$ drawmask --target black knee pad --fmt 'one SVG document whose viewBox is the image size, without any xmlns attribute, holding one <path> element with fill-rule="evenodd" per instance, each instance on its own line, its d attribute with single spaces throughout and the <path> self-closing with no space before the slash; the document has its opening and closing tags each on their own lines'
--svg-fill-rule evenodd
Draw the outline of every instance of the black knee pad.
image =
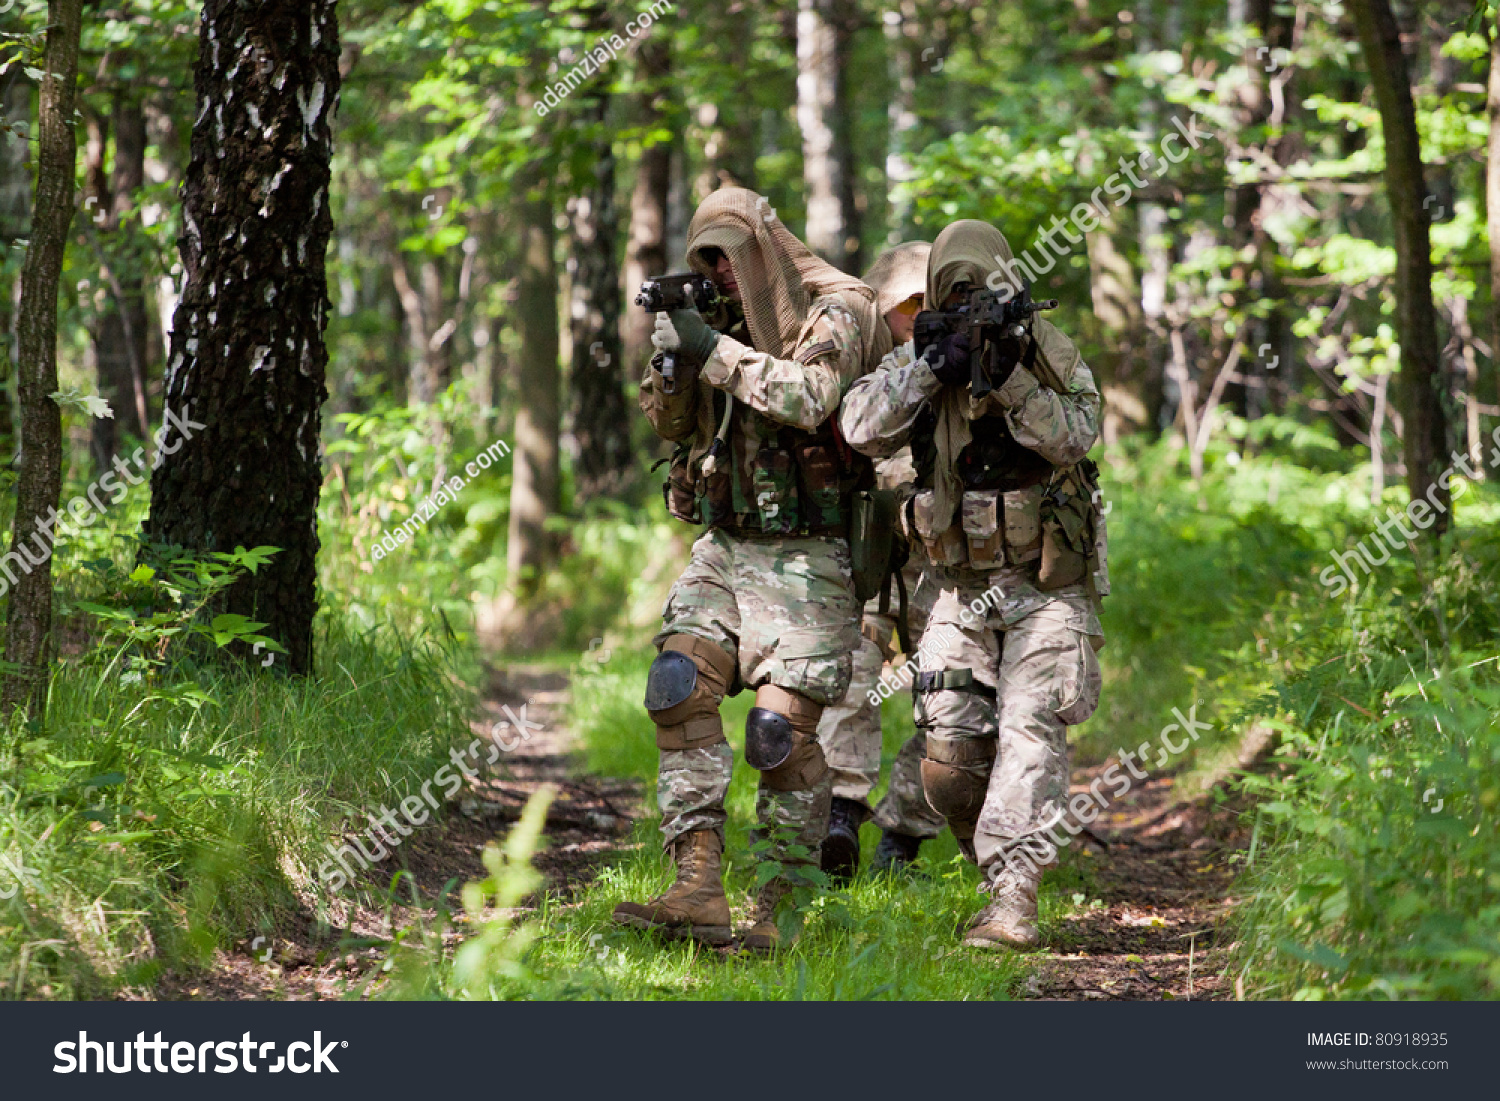
<svg viewBox="0 0 1500 1101">
<path fill-rule="evenodd" d="M 762 707 L 753 707 L 746 720 L 745 755 L 747 763 L 761 772 L 775 769 L 787 761 L 795 746 L 796 736 L 790 721 L 786 716 Z"/>
<path fill-rule="evenodd" d="M 658 748 L 673 750 L 708 747 L 726 741 L 718 709 L 733 671 L 733 658 L 719 646 L 693 636 L 675 635 L 667 639 L 648 672 L 644 704 L 657 728 Z"/>
</svg>

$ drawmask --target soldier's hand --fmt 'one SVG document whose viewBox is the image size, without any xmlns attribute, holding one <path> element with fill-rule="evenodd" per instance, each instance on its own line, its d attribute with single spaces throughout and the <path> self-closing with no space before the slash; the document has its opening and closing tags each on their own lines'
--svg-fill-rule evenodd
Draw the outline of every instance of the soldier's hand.
<svg viewBox="0 0 1500 1101">
<path fill-rule="evenodd" d="M 969 357 L 970 353 L 968 333 L 960 332 L 947 335 L 924 351 L 923 358 L 939 381 L 947 385 L 967 384 L 970 377 Z"/>
<path fill-rule="evenodd" d="M 714 350 L 720 334 L 708 326 L 700 314 L 692 309 L 668 311 L 667 316 L 678 340 L 681 352 L 693 362 L 700 365 L 707 362 Z"/>
</svg>

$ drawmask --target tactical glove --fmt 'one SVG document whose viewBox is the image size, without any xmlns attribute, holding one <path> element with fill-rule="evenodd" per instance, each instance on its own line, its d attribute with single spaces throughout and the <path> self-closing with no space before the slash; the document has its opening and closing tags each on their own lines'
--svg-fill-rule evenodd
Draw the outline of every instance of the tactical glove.
<svg viewBox="0 0 1500 1101">
<path fill-rule="evenodd" d="M 928 347 L 922 357 L 941 383 L 947 385 L 966 384 L 970 378 L 969 358 L 970 354 L 968 333 L 960 332 L 946 335 L 936 343 Z"/>
<path fill-rule="evenodd" d="M 685 309 L 669 311 L 667 316 L 678 339 L 682 355 L 689 361 L 697 365 L 706 363 L 716 347 L 720 334 L 708 326 L 697 310 Z"/>
</svg>

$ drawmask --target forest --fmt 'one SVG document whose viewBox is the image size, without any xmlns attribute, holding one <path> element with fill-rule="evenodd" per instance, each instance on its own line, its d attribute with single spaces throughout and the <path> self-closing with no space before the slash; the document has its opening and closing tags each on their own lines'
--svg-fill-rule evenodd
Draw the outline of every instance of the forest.
<svg viewBox="0 0 1500 1101">
<path fill-rule="evenodd" d="M 1494 0 L 759 0 L 0 0 L 0 520 L 9 536 L 0 559 L 0 1000 L 359 1000 L 1488 1000 L 1500 995 L 1500 474 L 1500 25 Z M 859 829 L 866 866 L 844 883 L 816 875 L 793 916 L 797 940 L 765 956 L 642 935 L 610 920 L 613 908 L 672 882 L 658 831 L 658 747 L 643 699 L 666 598 L 704 531 L 669 515 L 662 488 L 672 450 L 639 408 L 654 318 L 634 300 L 644 280 L 684 270 L 693 212 L 724 188 L 746 188 L 817 257 L 858 277 L 886 250 L 972 218 L 996 227 L 1094 376 L 1103 409 L 1093 449 L 1110 554 L 1099 709 L 1068 732 L 1075 794 L 1128 758 L 1142 777 L 1065 847 L 1040 884 L 1041 952 L 978 952 L 961 944 L 981 877 L 949 830 L 924 843 L 910 875 L 876 873 L 877 824 Z M 755 770 L 741 760 L 728 787 L 724 885 L 739 929 L 758 889 Z M 882 793 L 915 721 L 909 692 L 881 701 Z M 722 725 L 741 758 L 753 691 L 727 698 Z"/>
</svg>

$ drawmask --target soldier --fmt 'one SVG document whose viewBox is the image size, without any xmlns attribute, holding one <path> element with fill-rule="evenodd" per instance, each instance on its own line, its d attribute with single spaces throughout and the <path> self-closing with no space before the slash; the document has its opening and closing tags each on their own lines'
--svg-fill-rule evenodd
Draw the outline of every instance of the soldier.
<svg viewBox="0 0 1500 1101">
<path fill-rule="evenodd" d="M 1036 913 L 1040 869 L 1055 861 L 1056 848 L 1046 835 L 1062 819 L 1068 788 L 1067 727 L 1086 720 L 1098 704 L 1101 682 L 1095 650 L 1103 642 L 1096 604 L 1108 589 L 1103 518 L 1096 505 L 1097 470 L 1084 458 L 1097 436 L 1101 399 L 1073 343 L 1039 317 L 1025 334 L 970 349 L 967 330 L 939 331 L 915 362 L 895 358 L 850 388 L 839 423 L 851 445 L 873 457 L 889 455 L 910 441 L 917 473 L 917 492 L 904 514 L 911 535 L 927 548 L 931 573 L 941 589 L 927 625 L 914 688 L 916 724 L 926 739 L 920 774 L 927 799 L 947 820 L 967 857 L 979 865 L 990 901 L 970 925 L 966 945 L 1028 948 L 1037 944 Z M 1004 235 L 982 222 L 960 221 L 940 233 L 929 258 L 926 304 L 952 309 L 981 286 L 1013 297 L 1023 291 Z M 972 356 L 981 356 L 994 389 L 977 399 L 971 395 Z"/>
<path fill-rule="evenodd" d="M 764 199 L 745 189 L 725 188 L 705 199 L 689 228 L 687 259 L 692 269 L 715 279 L 723 302 L 707 321 L 692 309 L 657 315 L 654 344 L 678 352 L 685 365 L 669 387 L 654 356 L 641 386 L 640 403 L 657 434 L 677 443 L 665 491 L 672 515 L 708 527 L 666 601 L 645 697 L 660 747 L 658 794 L 664 840 L 677 868 L 677 880 L 663 895 L 644 904 L 621 902 L 613 916 L 621 923 L 722 945 L 731 941 L 730 914 L 721 879 L 726 793 L 734 762 L 719 712 L 721 698 L 749 686 L 756 697 L 746 725 L 745 760 L 761 772 L 756 811 L 773 860 L 783 868 L 758 891 L 754 924 L 742 944 L 751 951 L 769 951 L 780 944 L 775 909 L 803 868 L 814 867 L 827 824 L 831 779 L 815 734 L 822 709 L 843 697 L 860 637 L 846 529 L 851 493 L 870 478 L 869 463 L 838 440 L 833 419 L 844 390 L 890 349 L 890 338 L 869 288 L 818 259 L 784 227 Z"/>
<path fill-rule="evenodd" d="M 859 827 L 872 816 L 867 799 L 878 781 L 882 755 L 881 714 L 878 698 L 871 700 L 885 662 L 896 656 L 890 642 L 897 632 L 894 613 L 877 596 L 865 605 L 862 645 L 855 655 L 850 686 L 842 701 L 824 711 L 817 734 L 832 773 L 832 797 L 828 834 L 822 846 L 822 869 L 834 880 L 845 880 L 857 873 L 860 861 Z M 891 792 L 873 813 L 884 832 L 872 865 L 876 871 L 904 866 L 915 859 L 921 839 L 938 835 L 944 822 L 922 799 L 917 762 L 922 754 L 918 738 L 912 738 L 899 754 L 892 773 Z M 877 305 L 897 345 L 908 344 L 925 291 L 927 259 L 931 246 L 925 242 L 908 242 L 884 252 L 871 267 L 862 280 L 877 293 Z M 909 640 L 918 640 L 933 593 L 921 583 L 921 548 L 915 548 L 902 572 L 908 597 Z M 877 483 L 881 489 L 902 490 L 914 479 L 908 448 L 876 463 Z"/>
</svg>

